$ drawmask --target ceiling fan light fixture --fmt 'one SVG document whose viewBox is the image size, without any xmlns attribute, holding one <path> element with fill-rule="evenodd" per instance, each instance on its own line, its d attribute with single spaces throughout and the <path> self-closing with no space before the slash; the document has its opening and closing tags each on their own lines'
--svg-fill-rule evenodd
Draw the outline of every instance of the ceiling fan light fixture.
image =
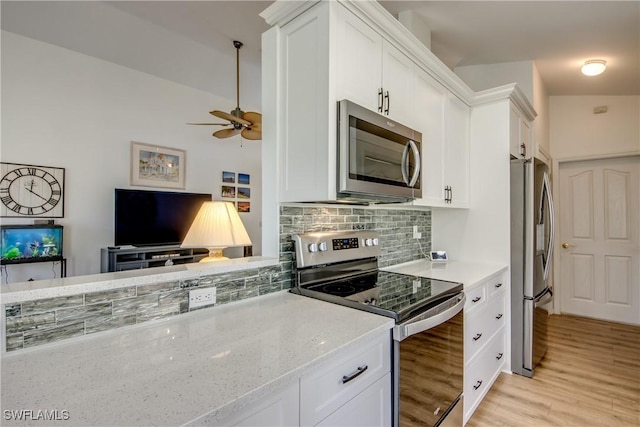
<svg viewBox="0 0 640 427">
<path fill-rule="evenodd" d="M 594 60 L 589 60 L 584 63 L 581 68 L 582 73 L 587 76 L 596 76 L 602 74 L 606 69 L 606 61 L 599 59 L 592 59 Z"/>
</svg>

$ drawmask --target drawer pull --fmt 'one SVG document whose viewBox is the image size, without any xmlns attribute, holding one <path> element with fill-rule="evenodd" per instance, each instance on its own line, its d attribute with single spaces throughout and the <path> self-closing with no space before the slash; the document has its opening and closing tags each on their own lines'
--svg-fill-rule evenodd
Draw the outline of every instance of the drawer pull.
<svg viewBox="0 0 640 427">
<path fill-rule="evenodd" d="M 478 380 L 474 386 L 473 387 L 474 390 L 477 390 L 481 386 L 483 382 L 482 380 Z"/>
<path fill-rule="evenodd" d="M 496 318 L 497 319 L 499 320 L 500 319 L 503 317 L 503 314 L 501 313 L 497 315 Z"/>
<path fill-rule="evenodd" d="M 479 340 L 482 336 L 482 333 L 477 333 L 472 339 L 475 341 Z"/>
<path fill-rule="evenodd" d="M 481 300 L 481 298 L 482 297 L 478 296 L 472 299 L 472 303 L 475 303 Z"/>
<path fill-rule="evenodd" d="M 498 355 L 496 357 L 497 360 L 499 360 L 503 357 L 503 353 L 498 353 Z"/>
<path fill-rule="evenodd" d="M 363 373 L 368 369 L 368 368 L 367 364 L 362 367 L 358 367 L 356 371 L 349 375 L 342 376 L 342 380 L 343 384 L 345 384 L 351 381 L 356 378 Z"/>
<path fill-rule="evenodd" d="M 495 288 L 500 288 L 502 285 L 502 283 L 497 283 L 496 285 L 495 283 Z"/>
</svg>

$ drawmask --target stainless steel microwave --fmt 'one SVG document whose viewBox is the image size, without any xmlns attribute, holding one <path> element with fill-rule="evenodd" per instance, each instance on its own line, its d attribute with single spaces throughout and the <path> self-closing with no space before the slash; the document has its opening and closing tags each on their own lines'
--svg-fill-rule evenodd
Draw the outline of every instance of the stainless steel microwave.
<svg viewBox="0 0 640 427">
<path fill-rule="evenodd" d="M 422 197 L 421 180 L 421 152 L 422 134 L 382 115 L 343 99 L 338 104 L 338 167 L 337 188 L 338 198 L 344 200 L 383 202 L 402 202 Z"/>
</svg>

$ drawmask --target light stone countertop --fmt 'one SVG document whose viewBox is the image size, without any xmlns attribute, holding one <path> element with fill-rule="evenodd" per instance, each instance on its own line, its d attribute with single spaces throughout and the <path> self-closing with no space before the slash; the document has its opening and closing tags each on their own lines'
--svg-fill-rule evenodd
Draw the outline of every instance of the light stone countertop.
<svg viewBox="0 0 640 427">
<path fill-rule="evenodd" d="M 508 266 L 494 263 L 471 262 L 465 261 L 432 262 L 425 259 L 421 259 L 383 268 L 380 269 L 385 271 L 418 276 L 439 280 L 449 281 L 462 283 L 465 288 L 470 288 L 496 274 L 507 270 Z"/>
<path fill-rule="evenodd" d="M 182 425 L 206 415 L 207 421 L 219 420 L 289 384 L 327 359 L 340 356 L 394 326 L 392 319 L 282 291 L 264 296 L 197 311 L 176 317 L 6 354 L 1 358 L 1 373 L 3 425 L 43 425 L 42 421 L 19 423 L 5 419 L 7 410 L 47 410 L 68 411 L 68 420 L 43 423 L 49 425 Z"/>
<path fill-rule="evenodd" d="M 167 267 L 159 267 L 70 277 L 0 285 L 0 304 L 9 304 L 24 301 L 65 296 L 108 290 L 137 285 L 142 285 L 175 280 L 186 280 L 202 276 L 279 265 L 279 259 L 256 256 L 218 261 L 214 263 L 195 263 L 183 264 Z"/>
</svg>

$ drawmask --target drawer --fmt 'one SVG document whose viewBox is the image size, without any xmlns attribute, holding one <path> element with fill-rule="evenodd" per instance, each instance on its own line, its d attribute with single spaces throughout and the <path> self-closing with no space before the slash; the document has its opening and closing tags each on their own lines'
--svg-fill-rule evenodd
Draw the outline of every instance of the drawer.
<svg viewBox="0 0 640 427">
<path fill-rule="evenodd" d="M 504 329 L 503 329 L 491 339 L 487 346 L 481 351 L 477 358 L 465 366 L 464 393 L 465 419 L 469 418 L 493 383 L 498 376 L 502 368 L 507 355 L 506 352 L 506 343 Z"/>
<path fill-rule="evenodd" d="M 495 294 L 505 289 L 506 287 L 506 283 L 504 279 L 505 277 L 503 273 L 497 276 L 489 279 L 486 284 L 488 296 L 489 299 Z"/>
<path fill-rule="evenodd" d="M 466 299 L 464 310 L 467 312 L 470 310 L 475 309 L 481 307 L 485 304 L 487 296 L 487 290 L 486 283 L 481 285 L 473 287 L 469 290 L 465 289 Z"/>
<path fill-rule="evenodd" d="M 505 297 L 506 293 L 503 292 L 494 296 L 492 299 L 485 303 L 484 307 L 465 316 L 465 345 L 464 349 L 465 355 L 465 361 L 471 360 L 474 356 L 497 331 L 504 326 L 506 322 L 505 309 Z"/>
<path fill-rule="evenodd" d="M 328 416 L 390 371 L 391 347 L 391 336 L 387 332 L 369 343 L 320 366 L 300 379 L 300 425 L 314 425 Z"/>
</svg>

